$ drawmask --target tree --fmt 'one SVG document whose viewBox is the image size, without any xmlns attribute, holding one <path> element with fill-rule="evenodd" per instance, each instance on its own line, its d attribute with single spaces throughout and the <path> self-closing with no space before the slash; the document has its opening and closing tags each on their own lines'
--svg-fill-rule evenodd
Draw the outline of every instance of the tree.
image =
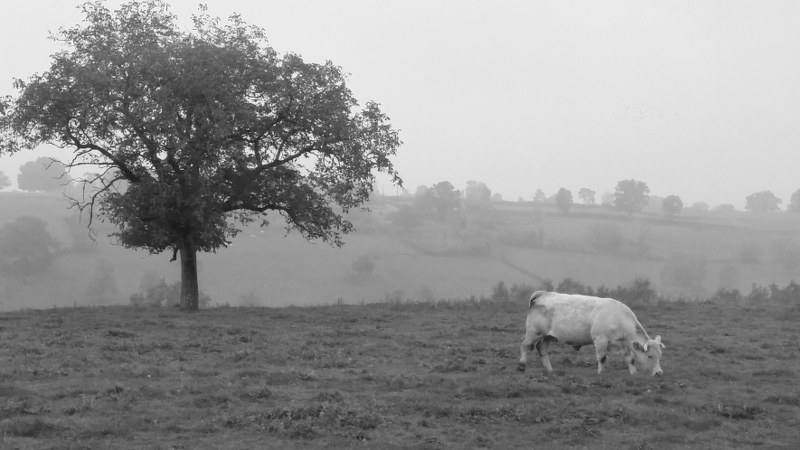
<svg viewBox="0 0 800 450">
<path fill-rule="evenodd" d="M 465 203 L 476 205 L 485 204 L 489 203 L 492 198 L 492 194 L 491 189 L 488 188 L 485 183 L 476 181 L 467 181 L 464 193 L 464 199 Z"/>
<path fill-rule="evenodd" d="M 280 55 L 268 46 L 263 29 L 248 25 L 236 14 L 226 22 L 209 16 L 202 5 L 191 30 L 180 29 L 167 4 L 160 0 L 131 1 L 112 12 L 100 1 L 83 4 L 84 22 L 56 33 L 54 38 L 66 48 L 53 55 L 50 69 L 25 81 L 15 81 L 19 96 L 0 101 L 0 149 L 7 153 L 51 143 L 73 150 L 67 168 L 90 163 L 101 168 L 100 174 L 81 183 L 99 182 L 101 187 L 72 201 L 82 210 L 100 213 L 118 228 L 113 234 L 123 246 L 158 253 L 171 249 L 173 261 L 180 256 L 182 309 L 198 309 L 197 253 L 215 251 L 240 232 L 240 226 L 259 220 L 264 227 L 277 217 L 308 239 L 318 239 L 339 247 L 353 227 L 344 214 L 363 205 L 372 191 L 376 172 L 386 172 L 395 184 L 402 183 L 390 159 L 401 144 L 398 135 L 376 103 L 367 102 L 362 109 L 347 87 L 342 69 L 331 63 L 310 64 L 294 53 Z"/>
<path fill-rule="evenodd" d="M 796 213 L 800 213 L 800 188 L 793 193 L 791 197 L 790 202 L 787 206 L 787 211 Z M 0 181 L 0 188 L 2 188 L 2 181 Z M 0 180 L 2 178 L 0 175 Z"/>
<path fill-rule="evenodd" d="M 537 189 L 534 195 L 533 199 L 534 203 L 544 203 L 546 200 L 546 196 L 542 189 Z"/>
<path fill-rule="evenodd" d="M 617 210 L 626 212 L 630 215 L 640 211 L 647 205 L 649 197 L 649 188 L 646 183 L 633 179 L 619 181 L 613 195 L 613 202 L 614 206 Z"/>
<path fill-rule="evenodd" d="M 578 197 L 584 204 L 589 205 L 595 205 L 595 191 L 587 188 L 581 188 L 578 193 Z"/>
<path fill-rule="evenodd" d="M 745 209 L 752 212 L 767 213 L 775 212 L 779 210 L 779 206 L 782 201 L 778 198 L 770 191 L 761 191 L 750 195 L 746 199 Z"/>
<path fill-rule="evenodd" d="M 52 264 L 60 247 L 60 243 L 48 232 L 46 223 L 41 219 L 31 216 L 20 216 L 13 221 L 5 224 L 0 230 L 0 272 L 4 272 L 17 276 L 25 278 L 41 274 Z"/>
<path fill-rule="evenodd" d="M 674 195 L 670 195 L 663 199 L 662 207 L 664 214 L 670 216 L 674 216 L 681 213 L 684 206 L 682 201 L 679 196 Z"/>
<path fill-rule="evenodd" d="M 560 211 L 566 214 L 570 211 L 573 201 L 572 192 L 562 187 L 559 190 L 555 197 L 556 204 Z"/>
<path fill-rule="evenodd" d="M 11 184 L 9 177 L 4 173 L 0 171 L 0 190 L 2 190 L 10 186 Z"/>
<path fill-rule="evenodd" d="M 20 167 L 17 182 L 19 189 L 27 191 L 54 192 L 60 191 L 70 184 L 71 179 L 66 171 L 65 165 L 48 157 L 41 157 L 33 161 L 27 162 Z"/>
</svg>

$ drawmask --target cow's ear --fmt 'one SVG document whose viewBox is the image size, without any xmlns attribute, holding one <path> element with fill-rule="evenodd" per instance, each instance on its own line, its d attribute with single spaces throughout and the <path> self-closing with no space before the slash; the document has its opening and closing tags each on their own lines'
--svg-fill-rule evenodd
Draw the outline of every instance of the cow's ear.
<svg viewBox="0 0 800 450">
<path fill-rule="evenodd" d="M 664 349 L 666 348 L 664 344 L 663 344 L 661 340 L 661 336 L 659 335 L 657 335 L 654 339 L 654 341 L 658 343 L 662 349 Z"/>
<path fill-rule="evenodd" d="M 636 341 L 634 341 L 633 344 L 634 349 L 638 351 L 645 352 L 646 352 L 646 347 L 641 344 L 640 342 Z"/>
</svg>

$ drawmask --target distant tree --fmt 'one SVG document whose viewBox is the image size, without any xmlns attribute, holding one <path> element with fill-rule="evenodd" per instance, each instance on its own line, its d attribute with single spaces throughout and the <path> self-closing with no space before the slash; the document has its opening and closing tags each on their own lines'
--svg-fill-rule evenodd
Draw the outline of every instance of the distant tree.
<svg viewBox="0 0 800 450">
<path fill-rule="evenodd" d="M 723 203 L 725 204 L 716 205 L 718 206 L 714 207 L 714 211 L 722 213 L 732 213 L 736 211 L 736 209 L 734 205 L 727 203 Z"/>
<path fill-rule="evenodd" d="M 782 201 L 778 198 L 770 191 L 761 191 L 750 195 L 746 199 L 745 209 L 752 212 L 763 213 L 769 213 L 779 211 L 779 206 Z"/>
<path fill-rule="evenodd" d="M 492 198 L 492 191 L 482 182 L 469 180 L 466 184 L 466 187 L 464 193 L 464 202 L 470 204 L 485 204 L 490 202 Z"/>
<path fill-rule="evenodd" d="M 632 179 L 619 181 L 616 187 L 613 198 L 614 206 L 617 210 L 626 212 L 631 215 L 642 210 L 648 204 L 649 196 L 649 188 L 645 182 Z"/>
<path fill-rule="evenodd" d="M 0 171 L 0 190 L 2 190 L 10 186 L 11 186 L 11 182 L 8 176 L 4 173 Z"/>
<path fill-rule="evenodd" d="M 614 200 L 614 194 L 610 192 L 604 192 L 601 196 L 601 204 L 605 206 L 612 206 L 613 208 Z"/>
<path fill-rule="evenodd" d="M 46 223 L 40 218 L 29 216 L 21 216 L 0 228 L 0 267 L 2 271 L 16 276 L 29 277 L 41 274 L 52 264 L 60 247 L 60 242 L 48 232 Z"/>
<path fill-rule="evenodd" d="M 546 200 L 546 196 L 544 192 L 540 189 L 537 189 L 534 195 L 533 200 L 535 203 L 544 203 Z"/>
<path fill-rule="evenodd" d="M 800 188 L 792 194 L 790 202 L 787 206 L 787 211 L 789 212 L 800 213 Z M 0 182 L 0 186 L 3 184 Z"/>
<path fill-rule="evenodd" d="M 709 210 L 709 206 L 706 202 L 698 201 L 699 202 L 694 202 L 690 207 L 691 210 L 697 211 L 704 212 Z"/>
<path fill-rule="evenodd" d="M 369 254 L 365 254 L 356 258 L 351 265 L 351 269 L 354 271 L 357 276 L 364 277 L 371 275 L 374 271 L 376 265 L 374 260 L 374 256 Z"/>
<path fill-rule="evenodd" d="M 448 181 L 442 181 L 432 186 L 429 191 L 434 197 L 438 216 L 441 220 L 445 220 L 450 217 L 452 213 L 461 209 L 462 205 L 462 195 L 461 191 L 455 190 L 453 185 Z"/>
<path fill-rule="evenodd" d="M 578 193 L 579 198 L 584 204 L 589 205 L 595 205 L 595 191 L 587 188 L 581 188 Z"/>
<path fill-rule="evenodd" d="M 34 161 L 30 161 L 24 164 L 20 167 L 17 179 L 19 189 L 27 191 L 52 192 L 56 192 L 64 190 L 70 183 L 71 179 L 66 172 L 66 167 L 62 163 L 55 161 L 48 157 L 40 157 Z"/>
<path fill-rule="evenodd" d="M 683 209 L 683 203 L 679 196 L 673 195 L 668 195 L 662 202 L 662 207 L 664 214 L 670 216 L 674 216 L 680 213 Z"/>
<path fill-rule="evenodd" d="M 503 200 L 503 196 L 501 193 L 497 192 L 493 194 L 492 193 L 491 201 L 496 202 L 502 202 Z"/>
<path fill-rule="evenodd" d="M 225 21 L 210 16 L 204 7 L 193 17 L 191 30 L 183 28 L 165 0 L 126 1 L 115 11 L 99 0 L 83 3 L 84 20 L 75 26 L 61 28 L 53 39 L 64 47 L 52 55 L 50 67 L 26 80 L 16 80 L 17 97 L 0 97 L 0 151 L 6 154 L 50 144 L 71 150 L 70 166 L 91 164 L 108 177 L 100 190 L 89 197 L 73 198 L 75 206 L 97 211 L 118 229 L 113 235 L 123 247 L 142 249 L 154 254 L 169 251 L 181 266 L 181 308 L 195 311 L 199 304 L 197 253 L 218 251 L 246 225 L 256 221 L 264 227 L 277 219 L 306 238 L 341 246 L 343 236 L 354 229 L 346 214 L 369 200 L 377 173 L 385 173 L 396 185 L 401 182 L 391 160 L 401 144 L 398 134 L 376 102 L 359 103 L 346 84 L 346 72 L 329 61 L 322 64 L 306 62 L 296 53 L 280 54 L 267 44 L 266 31 L 234 15 Z M 131 184 L 123 191 L 117 184 L 121 180 Z"/>
<path fill-rule="evenodd" d="M 557 206 L 560 211 L 566 214 L 570 211 L 573 203 L 573 199 L 571 191 L 567 190 L 568 189 L 561 187 L 556 195 L 555 201 Z"/>
</svg>

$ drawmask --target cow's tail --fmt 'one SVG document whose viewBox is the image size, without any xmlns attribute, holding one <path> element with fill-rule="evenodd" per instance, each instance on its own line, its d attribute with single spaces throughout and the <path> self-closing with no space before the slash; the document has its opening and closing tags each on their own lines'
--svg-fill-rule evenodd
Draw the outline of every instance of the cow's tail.
<svg viewBox="0 0 800 450">
<path fill-rule="evenodd" d="M 531 296 L 529 300 L 529 309 L 533 307 L 535 303 L 536 300 L 540 298 L 545 294 L 548 292 L 546 291 L 535 291 Z"/>
</svg>

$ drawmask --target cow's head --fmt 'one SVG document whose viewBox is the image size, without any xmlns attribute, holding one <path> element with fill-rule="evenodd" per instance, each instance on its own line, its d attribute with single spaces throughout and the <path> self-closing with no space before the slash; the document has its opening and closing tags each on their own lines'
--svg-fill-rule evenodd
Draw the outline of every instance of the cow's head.
<svg viewBox="0 0 800 450">
<path fill-rule="evenodd" d="M 643 344 L 639 342 L 635 341 L 633 343 L 636 365 L 654 376 L 661 376 L 663 372 L 660 365 L 660 360 L 662 355 L 662 351 L 665 347 L 661 340 L 661 336 L 659 335 Z"/>
</svg>

